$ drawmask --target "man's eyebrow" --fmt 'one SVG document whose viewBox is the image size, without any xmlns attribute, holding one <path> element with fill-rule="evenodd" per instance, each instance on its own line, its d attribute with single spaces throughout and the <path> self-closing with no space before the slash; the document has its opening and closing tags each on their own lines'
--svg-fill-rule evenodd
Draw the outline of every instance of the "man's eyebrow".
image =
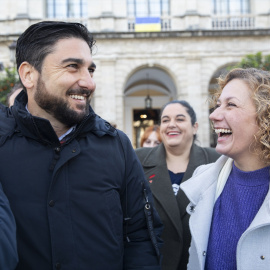
<svg viewBox="0 0 270 270">
<path fill-rule="evenodd" d="M 63 60 L 62 59 L 62 64 L 69 62 L 74 62 L 79 64 L 83 64 L 84 62 L 85 61 L 79 58 L 68 58 Z"/>
</svg>

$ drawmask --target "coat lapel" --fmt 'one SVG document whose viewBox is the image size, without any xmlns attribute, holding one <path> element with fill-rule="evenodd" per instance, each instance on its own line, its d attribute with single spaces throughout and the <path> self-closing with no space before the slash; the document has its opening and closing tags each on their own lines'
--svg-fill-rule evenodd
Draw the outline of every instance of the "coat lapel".
<svg viewBox="0 0 270 270">
<path fill-rule="evenodd" d="M 152 193 L 156 201 L 157 201 L 167 214 L 173 225 L 180 236 L 182 231 L 179 208 L 177 204 L 177 201 L 173 191 L 171 182 L 167 167 L 166 160 L 166 155 L 165 150 L 163 144 L 158 145 L 160 146 L 154 148 L 150 153 L 144 160 L 142 163 L 145 173 L 147 179 L 151 188 Z"/>
<path fill-rule="evenodd" d="M 192 148 L 191 148 L 189 161 L 186 172 L 185 173 L 183 178 L 182 183 L 191 178 L 193 173 L 197 167 L 201 165 L 206 163 L 207 161 L 204 154 L 202 152 L 201 148 L 194 144 L 193 144 Z M 181 217 L 186 214 L 186 208 L 189 203 L 189 199 L 188 198 L 183 191 L 184 190 L 179 189 L 178 193 L 176 197 L 178 204 L 180 208 Z"/>
<path fill-rule="evenodd" d="M 196 249 L 196 255 L 194 254 L 192 255 L 197 256 L 201 266 L 204 265 L 205 256 L 200 256 L 206 251 L 208 243 L 208 238 L 211 225 L 213 209 L 215 201 L 215 194 L 217 183 L 218 176 L 220 171 L 224 165 L 228 158 L 223 156 L 217 160 L 215 164 L 209 164 L 199 169 L 196 173 L 192 178 L 181 185 L 181 189 L 186 193 L 189 198 L 191 202 L 187 207 L 187 209 L 194 209 L 191 211 L 186 211 L 190 213 L 190 229 L 192 237 L 192 241 L 194 242 Z"/>
</svg>

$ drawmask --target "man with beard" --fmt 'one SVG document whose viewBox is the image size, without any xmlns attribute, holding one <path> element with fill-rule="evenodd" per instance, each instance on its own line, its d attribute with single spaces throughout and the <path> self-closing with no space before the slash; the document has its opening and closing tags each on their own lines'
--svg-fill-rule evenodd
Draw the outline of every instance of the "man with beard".
<svg viewBox="0 0 270 270">
<path fill-rule="evenodd" d="M 160 237 L 162 225 L 156 211 L 152 207 L 152 197 L 144 177 L 144 173 L 127 136 L 122 132 L 114 128 L 94 113 L 89 103 L 96 86 L 93 80 L 94 67 L 91 54 L 94 43 L 93 37 L 84 26 L 78 23 L 52 22 L 39 22 L 31 26 L 17 40 L 16 56 L 18 73 L 25 90 L 17 96 L 14 106 L 10 108 L 11 114 L 5 120 L 10 124 L 0 141 L 1 161 L 0 180 L 16 220 L 19 262 L 16 269 L 24 270 L 29 269 L 47 270 L 51 269 L 79 270 L 160 269 L 158 255 L 161 242 Z"/>
</svg>

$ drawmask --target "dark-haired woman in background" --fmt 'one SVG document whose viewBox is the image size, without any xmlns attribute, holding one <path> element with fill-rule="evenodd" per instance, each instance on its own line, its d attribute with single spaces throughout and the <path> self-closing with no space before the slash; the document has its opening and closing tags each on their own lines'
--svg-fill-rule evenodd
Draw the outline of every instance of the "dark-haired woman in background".
<svg viewBox="0 0 270 270">
<path fill-rule="evenodd" d="M 188 251 L 190 243 L 189 220 L 189 214 L 185 211 L 189 201 L 181 189 L 179 191 L 179 185 L 191 177 L 195 169 L 202 164 L 207 164 L 215 161 L 219 156 L 215 149 L 198 147 L 195 142 L 198 125 L 195 112 L 188 102 L 181 100 L 178 100 L 167 103 L 161 110 L 160 127 L 160 132 L 162 143 L 158 146 L 154 148 L 140 148 L 135 151 L 140 160 L 154 197 L 155 206 L 162 220 L 164 227 L 162 237 L 164 241 L 162 266 L 162 270 L 183 270 L 187 268 L 188 258 Z"/>
</svg>

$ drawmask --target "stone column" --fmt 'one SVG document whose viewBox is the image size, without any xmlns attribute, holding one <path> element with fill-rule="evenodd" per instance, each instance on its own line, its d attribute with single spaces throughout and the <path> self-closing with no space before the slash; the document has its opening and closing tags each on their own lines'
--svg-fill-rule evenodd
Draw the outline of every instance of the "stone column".
<svg viewBox="0 0 270 270">
<path fill-rule="evenodd" d="M 99 85 L 97 85 L 97 90 L 95 94 L 95 107 L 96 113 L 109 122 L 115 122 L 116 116 L 116 97 L 115 92 L 116 94 L 115 83 L 115 61 L 114 59 L 111 59 L 107 60 L 101 60 L 100 62 L 100 66 L 98 67 L 99 77 L 100 75 Z"/>
</svg>

